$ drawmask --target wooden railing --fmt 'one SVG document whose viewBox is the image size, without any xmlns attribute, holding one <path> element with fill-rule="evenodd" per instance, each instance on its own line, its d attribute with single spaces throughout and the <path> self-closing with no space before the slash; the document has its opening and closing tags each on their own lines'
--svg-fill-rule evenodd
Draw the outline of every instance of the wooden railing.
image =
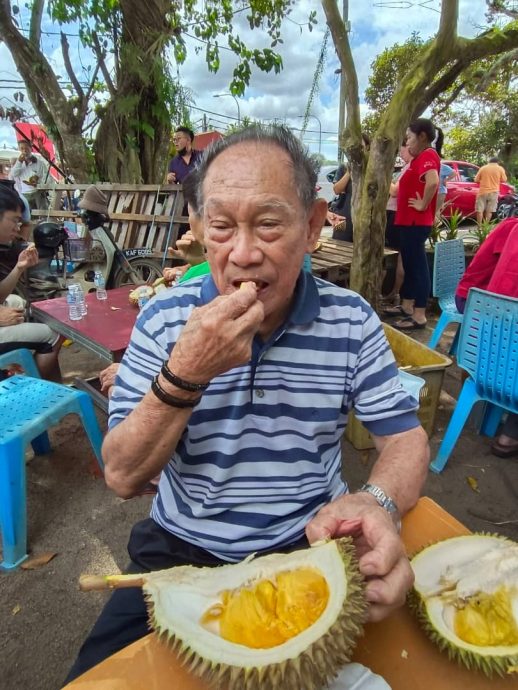
<svg viewBox="0 0 518 690">
<path fill-rule="evenodd" d="M 110 220 L 109 227 L 120 249 L 145 248 L 151 251 L 152 255 L 163 256 L 168 246 L 173 246 L 178 236 L 180 225 L 187 222 L 187 218 L 183 215 L 183 194 L 181 185 L 141 185 L 99 183 L 95 184 L 109 197 L 108 206 Z M 53 185 L 43 185 L 38 188 L 49 192 L 50 208 L 33 210 L 32 214 L 35 219 L 64 220 L 73 218 L 77 212 L 71 211 L 74 190 L 84 191 L 89 185 L 85 184 L 57 184 Z M 67 201 L 67 210 L 62 208 L 64 199 Z"/>
</svg>

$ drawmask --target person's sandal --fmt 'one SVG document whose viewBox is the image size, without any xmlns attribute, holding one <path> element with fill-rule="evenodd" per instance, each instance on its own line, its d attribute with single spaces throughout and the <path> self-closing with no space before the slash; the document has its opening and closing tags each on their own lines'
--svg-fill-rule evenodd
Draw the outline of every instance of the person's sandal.
<svg viewBox="0 0 518 690">
<path fill-rule="evenodd" d="M 515 444 L 506 445 L 500 444 L 497 439 L 491 446 L 491 452 L 496 456 L 501 458 L 505 458 L 518 457 L 518 440 Z"/>
<path fill-rule="evenodd" d="M 382 314 L 388 316 L 397 316 L 407 318 L 411 318 L 412 314 L 407 312 L 403 309 L 401 305 L 395 305 L 391 307 L 384 308 Z"/>
<path fill-rule="evenodd" d="M 422 324 L 418 322 L 411 316 L 408 316 L 395 323 L 391 325 L 402 332 L 418 330 L 426 329 L 427 322 L 423 323 Z"/>
</svg>

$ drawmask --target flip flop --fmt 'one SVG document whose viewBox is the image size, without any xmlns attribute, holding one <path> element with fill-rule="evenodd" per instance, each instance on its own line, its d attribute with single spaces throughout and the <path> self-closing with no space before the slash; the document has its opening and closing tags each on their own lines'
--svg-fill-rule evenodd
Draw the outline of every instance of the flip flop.
<svg viewBox="0 0 518 690">
<path fill-rule="evenodd" d="M 400 305 L 393 306 L 383 309 L 383 314 L 389 316 L 401 316 L 405 318 L 411 318 L 412 315 L 406 312 Z"/>
<path fill-rule="evenodd" d="M 503 445 L 496 441 L 491 445 L 491 452 L 498 457 L 504 458 L 517 457 L 518 455 L 518 443 L 511 445 Z"/>
<path fill-rule="evenodd" d="M 426 329 L 426 322 L 422 324 L 417 322 L 413 317 L 408 316 L 393 324 L 392 324 L 394 328 L 404 332 L 409 331 Z"/>
</svg>

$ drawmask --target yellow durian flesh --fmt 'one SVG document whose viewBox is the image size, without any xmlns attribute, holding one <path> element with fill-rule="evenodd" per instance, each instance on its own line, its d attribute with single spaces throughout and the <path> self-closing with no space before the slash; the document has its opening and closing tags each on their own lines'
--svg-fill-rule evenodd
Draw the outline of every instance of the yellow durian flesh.
<svg viewBox="0 0 518 690">
<path fill-rule="evenodd" d="M 351 540 L 345 538 L 287 554 L 274 554 L 214 568 L 179 567 L 146 575 L 143 589 L 148 605 L 151 625 L 162 639 L 171 645 L 182 661 L 195 673 L 205 678 L 211 687 L 234 690 L 321 690 L 350 658 L 357 639 L 361 633 L 366 611 L 363 580 L 360 575 Z M 261 627 L 261 620 L 269 617 L 267 624 Z"/>
<path fill-rule="evenodd" d="M 473 645 L 486 647 L 495 646 L 509 646 L 518 645 L 518 627 L 513 614 L 512 596 L 508 588 L 502 587 L 492 594 L 481 593 L 472 597 L 466 602 L 460 605 L 454 616 L 454 632 L 460 639 Z"/>
<path fill-rule="evenodd" d="M 473 534 L 444 540 L 422 550 L 410 561 L 416 578 L 410 601 L 429 636 L 453 658 L 471 668 L 478 668 L 488 675 L 509 673 L 518 663 L 518 588 L 516 546 L 514 542 L 498 536 Z"/>
<path fill-rule="evenodd" d="M 207 611 L 202 618 L 202 623 L 217 621 L 219 625 L 219 633 L 225 640 L 254 648 L 270 648 L 283 643 L 302 632 L 316 621 L 323 612 L 329 599 L 329 588 L 323 575 L 313 568 L 304 567 L 295 570 L 281 572 L 274 577 L 233 591 L 225 590 L 222 594 L 222 601 Z"/>
</svg>

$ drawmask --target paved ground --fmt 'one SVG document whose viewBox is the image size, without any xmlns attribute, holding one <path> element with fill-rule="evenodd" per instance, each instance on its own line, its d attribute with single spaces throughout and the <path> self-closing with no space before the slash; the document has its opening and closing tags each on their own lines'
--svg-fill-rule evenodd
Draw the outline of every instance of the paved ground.
<svg viewBox="0 0 518 690">
<path fill-rule="evenodd" d="M 96 617 L 106 597 L 99 593 L 80 594 L 76 586 L 81 573 L 112 573 L 124 568 L 127 558 L 125 547 L 130 525 L 148 514 L 150 497 L 137 498 L 126 501 L 116 498 L 92 472 L 92 455 L 80 426 L 73 417 L 69 417 L 50 434 L 54 450 L 50 455 L 33 459 L 27 468 L 29 541 L 33 554 L 51 551 L 58 553 L 52 561 L 40 569 L 1 575 L 0 612 L 0 686 L 6 690 L 58 690 L 81 643 Z M 472 529 L 499 532 L 518 539 L 516 504 L 518 496 L 518 461 L 500 460 L 489 454 L 490 440 L 475 435 L 473 425 L 468 425 L 445 471 L 439 476 L 430 474 L 424 491 Z M 62 363 L 69 379 L 76 373 L 95 373 L 103 362 L 73 346 L 63 351 Z M 357 453 L 345 442 L 346 475 L 353 489 L 366 478 L 375 456 Z M 454 403 L 451 398 L 446 397 L 438 412 L 436 432 L 432 440 L 432 453 L 436 448 Z M 461 386 L 459 370 L 452 366 L 446 373 L 444 388 L 455 399 Z M 468 476 L 478 480 L 478 493 L 470 487 Z M 100 423 L 105 427 L 105 415 L 99 414 Z M 419 333 L 423 341 L 429 337 L 429 333 Z"/>
</svg>

